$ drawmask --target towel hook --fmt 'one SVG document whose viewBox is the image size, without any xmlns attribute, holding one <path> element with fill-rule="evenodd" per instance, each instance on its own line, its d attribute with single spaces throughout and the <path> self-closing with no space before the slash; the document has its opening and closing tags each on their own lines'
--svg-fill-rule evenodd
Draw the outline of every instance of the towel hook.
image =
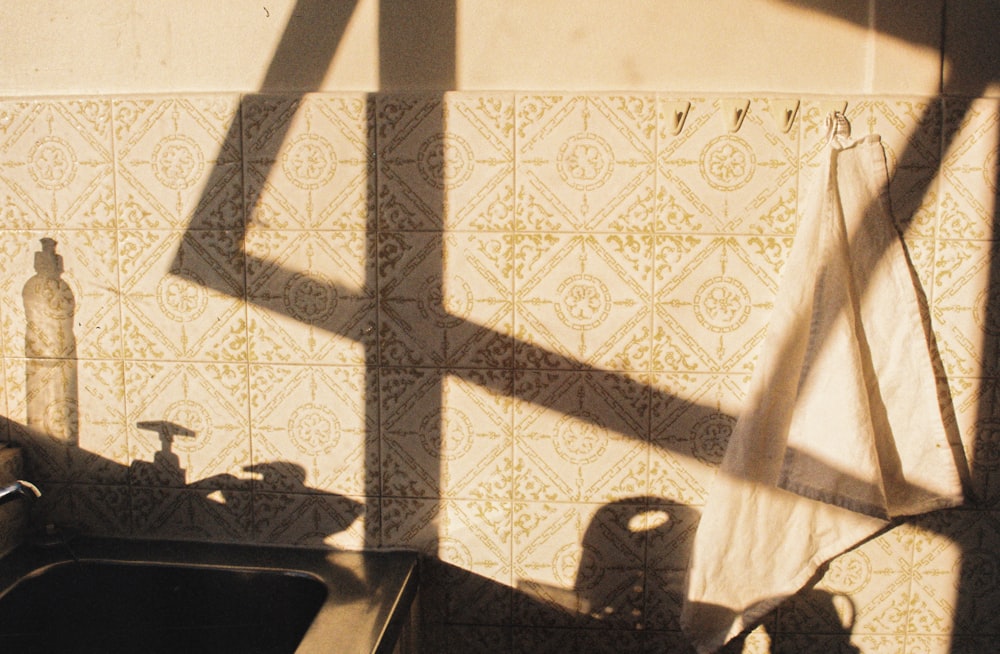
<svg viewBox="0 0 1000 654">
<path fill-rule="evenodd" d="M 678 100 L 668 101 L 663 104 L 663 111 L 665 115 L 666 122 L 672 135 L 679 135 L 682 130 L 691 105 L 690 101 Z"/>
<path fill-rule="evenodd" d="M 828 114 L 825 120 L 827 131 L 827 144 L 836 144 L 844 146 L 851 136 L 851 127 L 850 123 L 844 114 L 839 111 L 833 111 Z"/>
<path fill-rule="evenodd" d="M 738 132 L 750 108 L 750 100 L 743 98 L 726 97 L 721 99 L 722 112 L 728 132 L 733 133 Z"/>
</svg>

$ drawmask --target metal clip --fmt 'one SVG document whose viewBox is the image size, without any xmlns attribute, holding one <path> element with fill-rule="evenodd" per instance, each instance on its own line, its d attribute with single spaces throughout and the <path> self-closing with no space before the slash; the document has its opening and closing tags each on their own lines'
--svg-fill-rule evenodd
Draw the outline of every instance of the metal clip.
<svg viewBox="0 0 1000 654">
<path fill-rule="evenodd" d="M 721 102 L 723 117 L 726 122 L 727 129 L 731 133 L 737 132 L 740 128 L 748 112 L 750 103 L 750 99 L 732 98 L 723 98 Z"/>
<path fill-rule="evenodd" d="M 663 103 L 663 108 L 665 123 L 671 134 L 676 136 L 681 132 L 685 123 L 691 104 L 689 101 L 676 100 L 678 101 L 668 101 Z"/>
<path fill-rule="evenodd" d="M 798 99 L 784 99 L 776 98 L 768 101 L 768 109 L 772 116 L 777 127 L 784 133 L 788 133 L 792 127 L 800 104 Z"/>
</svg>

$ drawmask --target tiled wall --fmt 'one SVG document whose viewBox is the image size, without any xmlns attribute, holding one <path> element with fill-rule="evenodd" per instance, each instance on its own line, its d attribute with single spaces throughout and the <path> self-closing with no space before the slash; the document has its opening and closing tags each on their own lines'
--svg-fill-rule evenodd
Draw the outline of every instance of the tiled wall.
<svg viewBox="0 0 1000 654">
<path fill-rule="evenodd" d="M 856 134 L 881 133 L 893 173 L 892 202 L 924 291 L 979 499 L 967 508 L 907 521 L 833 562 L 816 588 L 786 606 L 746 642 L 750 651 L 834 651 L 848 640 L 867 653 L 981 648 L 998 630 L 1000 520 L 995 508 L 997 303 L 990 279 L 1000 106 L 993 100 L 898 98 L 753 98 L 737 132 L 728 131 L 736 98 L 710 95 L 463 92 L 433 95 L 185 96 L 98 97 L 0 101 L 0 341 L 3 357 L 2 436 L 25 447 L 29 472 L 42 487 L 44 519 L 100 534 L 350 547 L 415 547 L 436 555 L 423 603 L 439 651 L 684 651 L 677 621 L 690 538 L 742 398 L 797 223 L 798 201 L 824 143 L 824 114 L 844 99 Z M 62 264 L 45 255 L 41 239 L 51 239 Z M 798 109 L 786 133 L 785 108 Z M 676 135 L 675 117 L 691 105 Z"/>
</svg>

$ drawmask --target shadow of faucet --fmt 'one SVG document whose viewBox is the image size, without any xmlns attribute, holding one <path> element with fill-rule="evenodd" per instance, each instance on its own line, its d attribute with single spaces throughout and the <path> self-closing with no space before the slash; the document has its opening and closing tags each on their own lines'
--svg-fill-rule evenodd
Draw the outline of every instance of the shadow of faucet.
<svg viewBox="0 0 1000 654">
<path fill-rule="evenodd" d="M 154 421 L 140 421 L 135 424 L 140 429 L 157 432 L 160 440 L 160 448 L 155 454 L 151 463 L 132 461 L 132 473 L 141 479 L 147 473 L 155 474 L 161 482 L 165 481 L 174 485 L 183 486 L 186 481 L 186 474 L 173 447 L 176 437 L 192 438 L 196 437 L 196 432 L 188 428 L 169 421 L 158 420 Z"/>
</svg>

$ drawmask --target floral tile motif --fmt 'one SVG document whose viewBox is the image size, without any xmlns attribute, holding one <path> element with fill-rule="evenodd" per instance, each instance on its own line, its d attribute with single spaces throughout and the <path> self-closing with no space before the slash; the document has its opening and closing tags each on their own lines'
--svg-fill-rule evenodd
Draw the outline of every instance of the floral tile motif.
<svg viewBox="0 0 1000 654">
<path fill-rule="evenodd" d="M 693 236 L 683 239 L 666 238 L 658 241 L 654 318 L 654 370 L 685 372 L 711 372 L 744 371 L 751 369 L 765 333 L 780 279 L 780 270 L 791 244 L 788 239 L 759 236 Z"/>
<path fill-rule="evenodd" d="M 15 357 L 32 356 L 49 357 L 120 358 L 122 345 L 118 287 L 118 247 L 116 233 L 111 230 L 61 230 L 39 231 L 0 230 L 0 253 L 6 262 L 0 275 L 0 326 L 3 330 L 4 355 Z"/>
<path fill-rule="evenodd" d="M 244 543 L 252 543 L 252 509 L 250 492 L 228 489 L 223 492 L 209 489 L 152 488 L 131 486 L 131 509 L 134 537 L 154 539 Z"/>
<path fill-rule="evenodd" d="M 516 226 L 519 231 L 558 232 L 604 231 L 625 232 L 649 231 L 651 220 L 657 118 L 655 98 L 651 95 L 588 94 L 584 95 L 526 95 L 517 97 L 516 116 L 517 131 L 516 172 L 518 181 L 516 203 Z"/>
<path fill-rule="evenodd" d="M 909 619 L 914 541 L 912 528 L 905 523 L 833 559 L 811 593 L 799 597 L 797 604 L 791 604 L 778 612 L 778 629 L 783 633 L 805 633 L 822 629 L 819 625 L 824 624 L 828 630 L 835 616 L 850 626 L 852 633 L 857 637 L 864 635 L 905 634 Z"/>
<path fill-rule="evenodd" d="M 994 241 L 938 241 L 931 313 L 943 364 L 949 376 L 997 376 L 1000 370 L 997 366 L 998 337 L 1000 330 L 993 308 L 1000 306 L 1000 276 L 994 271 L 991 263 L 996 254 Z"/>
<path fill-rule="evenodd" d="M 251 460 L 251 442 L 246 408 L 249 404 L 246 365 L 206 363 L 189 363 L 127 362 L 125 372 L 126 403 L 129 408 L 128 420 L 132 483 L 137 485 L 178 488 L 197 483 L 202 487 L 211 489 L 249 487 L 249 474 L 244 468 Z"/>
<path fill-rule="evenodd" d="M 795 227 L 798 133 L 794 130 L 782 132 L 759 98 L 752 101 L 737 132 L 727 132 L 725 114 L 729 109 L 722 98 L 709 99 L 697 98 L 692 100 L 684 128 L 678 135 L 661 139 L 658 148 L 657 226 L 665 232 L 788 234 Z"/>
<path fill-rule="evenodd" d="M 516 499 L 557 502 L 611 501 L 647 495 L 648 435 L 648 387 L 624 376 L 599 372 L 517 371 L 514 383 L 514 394 L 518 399 L 514 407 L 514 429 L 518 436 L 514 446 L 514 491 Z"/>
<path fill-rule="evenodd" d="M 952 137 L 946 146 L 942 167 L 941 196 L 939 212 L 939 234 L 941 238 L 956 239 L 994 239 L 994 226 L 997 209 L 998 152 L 1000 148 L 1000 101 L 993 99 L 970 100 L 959 98 L 945 100 L 944 133 Z"/>
<path fill-rule="evenodd" d="M 517 504 L 514 517 L 514 577 L 519 593 L 515 595 L 514 620 L 516 624 L 544 626 L 567 626 L 592 623 L 608 628 L 641 625 L 644 608 L 643 568 L 645 561 L 645 532 L 632 530 L 632 519 L 646 510 L 640 499 L 638 504 L 625 502 L 602 505 L 526 502 Z"/>
<path fill-rule="evenodd" d="M 245 99 L 242 112 L 247 226 L 253 229 L 366 230 L 374 171 L 372 163 L 372 108 L 365 94 L 308 94 L 301 97 L 271 96 L 250 96 Z"/>
<path fill-rule="evenodd" d="M 936 512 L 921 518 L 916 522 L 917 536 L 914 557 L 914 578 L 909 619 L 911 633 L 952 634 L 959 636 L 973 636 L 996 632 L 1000 618 L 995 609 L 1000 594 L 998 550 L 1000 543 L 1000 521 L 995 511 L 956 511 Z"/>
<path fill-rule="evenodd" d="M 115 224 L 113 198 L 111 105 L 109 101 L 93 98 L 79 98 L 64 100 L 0 101 L 0 229 L 58 229 L 113 228 Z"/>
<path fill-rule="evenodd" d="M 247 280 L 248 349 L 251 361 L 284 363 L 305 362 L 350 365 L 374 364 L 377 359 L 376 341 L 374 237 L 366 236 L 364 232 L 254 230 L 246 240 Z"/>
<path fill-rule="evenodd" d="M 324 494 L 334 493 L 355 496 L 378 493 L 377 389 L 374 377 L 359 367 L 253 365 L 250 369 L 250 419 L 252 423 L 254 490 L 295 494 L 311 493 Z"/>
<path fill-rule="evenodd" d="M 721 461 L 734 426 L 742 408 L 742 401 L 748 376 L 689 374 L 662 374 L 654 377 L 651 404 L 650 494 L 665 501 L 680 502 L 690 506 L 699 506 L 703 504 L 717 467 Z"/>
<path fill-rule="evenodd" d="M 239 122 L 239 97 L 235 95 L 193 95 L 173 97 L 128 97 L 115 100 L 113 105 L 116 155 L 115 183 L 119 226 L 126 229 L 238 229 L 243 227 L 241 149 Z"/>
<path fill-rule="evenodd" d="M 122 387 L 123 375 L 121 362 L 106 360 L 60 360 L 56 363 L 24 358 L 7 360 L 5 384 L 10 404 L 11 438 L 24 449 L 31 479 L 40 483 L 55 482 L 126 484 L 128 477 L 129 453 Z"/>
<path fill-rule="evenodd" d="M 378 202 L 379 230 L 430 229 L 504 231 L 511 230 L 513 220 L 514 122 L 514 97 L 509 94 L 451 92 L 443 95 L 383 94 L 377 98 L 378 153 L 379 163 Z"/>
<path fill-rule="evenodd" d="M 382 365 L 424 365 L 493 368 L 510 366 L 512 347 L 510 335 L 513 329 L 511 237 L 505 234 L 453 232 L 444 236 L 431 232 L 393 232 L 380 234 L 378 258 L 380 327 L 379 344 Z"/>
<path fill-rule="evenodd" d="M 330 493 L 318 494 L 313 492 L 306 494 L 255 492 L 253 496 L 254 540 L 264 544 L 276 544 L 300 547 L 328 547 L 353 550 L 378 547 L 377 529 L 380 524 L 377 501 L 367 502 L 362 498 L 354 498 Z"/>
<path fill-rule="evenodd" d="M 130 359 L 166 360 L 177 359 L 246 361 L 247 353 L 243 268 L 238 232 L 194 231 L 185 233 L 168 231 L 123 231 L 119 233 L 122 314 L 125 356 Z"/>
<path fill-rule="evenodd" d="M 395 498 L 383 495 L 381 507 L 383 547 L 407 547 L 431 555 L 433 569 L 421 591 L 429 618 L 437 622 L 490 624 L 495 625 L 509 623 L 510 613 L 512 504 L 508 501 L 488 500 L 450 500 Z"/>
<path fill-rule="evenodd" d="M 535 367 L 541 365 L 558 368 L 591 366 L 597 368 L 637 371 L 648 370 L 651 284 L 652 238 L 645 235 L 619 234 L 550 234 L 518 235 L 516 243 L 516 333 L 515 355 L 517 367 Z"/>
<path fill-rule="evenodd" d="M 45 516 L 46 524 L 52 524 L 71 533 L 102 537 L 132 537 L 132 520 L 129 489 L 128 485 L 46 483 L 42 497 L 38 501 L 37 514 Z M 35 525 L 39 528 L 45 525 Z"/>
<path fill-rule="evenodd" d="M 380 376 L 381 420 L 381 466 L 383 481 L 382 493 L 388 496 L 510 500 L 512 491 L 512 403 L 510 399 L 511 377 L 508 371 L 466 370 L 458 371 L 415 369 L 383 369 Z"/>
</svg>

